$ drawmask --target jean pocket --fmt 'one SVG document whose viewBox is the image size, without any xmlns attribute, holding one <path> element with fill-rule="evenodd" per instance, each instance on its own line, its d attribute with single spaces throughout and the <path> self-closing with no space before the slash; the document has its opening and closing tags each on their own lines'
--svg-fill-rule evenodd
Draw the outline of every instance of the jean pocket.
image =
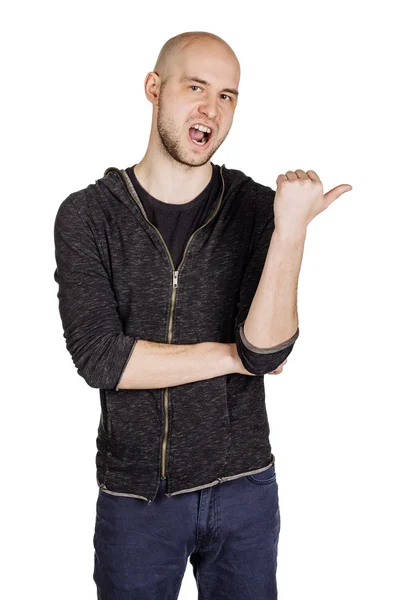
<svg viewBox="0 0 400 600">
<path fill-rule="evenodd" d="M 247 478 L 251 483 L 261 485 L 270 485 L 276 481 L 276 477 L 275 464 L 272 465 L 272 466 L 258 473 L 255 473 L 247 476 Z"/>
</svg>

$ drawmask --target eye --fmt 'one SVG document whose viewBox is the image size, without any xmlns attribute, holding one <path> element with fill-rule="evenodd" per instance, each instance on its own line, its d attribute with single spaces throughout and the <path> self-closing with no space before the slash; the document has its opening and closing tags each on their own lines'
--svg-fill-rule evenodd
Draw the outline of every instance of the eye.
<svg viewBox="0 0 400 600">
<path fill-rule="evenodd" d="M 221 94 L 221 96 L 224 96 L 229 99 L 230 102 L 232 102 L 232 97 L 228 96 L 230 95 L 225 94 Z M 201 89 L 200 86 L 194 85 L 188 87 L 191 89 L 196 88 Z"/>
</svg>

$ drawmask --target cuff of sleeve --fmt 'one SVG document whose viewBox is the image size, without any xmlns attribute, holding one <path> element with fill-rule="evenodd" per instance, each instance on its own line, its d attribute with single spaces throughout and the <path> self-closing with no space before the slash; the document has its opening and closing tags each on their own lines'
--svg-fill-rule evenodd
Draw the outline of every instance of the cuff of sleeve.
<svg viewBox="0 0 400 600">
<path fill-rule="evenodd" d="M 293 344 L 297 339 L 299 335 L 299 327 L 293 336 L 288 340 L 282 343 L 269 348 L 260 348 L 255 346 L 249 342 L 245 336 L 244 331 L 244 320 L 239 325 L 239 331 L 240 337 L 245 347 L 252 351 L 256 353 L 263 354 L 268 354 L 277 352 L 284 349 Z"/>
<path fill-rule="evenodd" d="M 130 359 L 137 342 L 139 338 L 137 337 L 136 336 L 133 343 L 127 359 L 123 367 L 121 374 L 115 387 L 115 391 L 119 391 L 119 385 L 126 368 L 127 365 Z"/>
</svg>

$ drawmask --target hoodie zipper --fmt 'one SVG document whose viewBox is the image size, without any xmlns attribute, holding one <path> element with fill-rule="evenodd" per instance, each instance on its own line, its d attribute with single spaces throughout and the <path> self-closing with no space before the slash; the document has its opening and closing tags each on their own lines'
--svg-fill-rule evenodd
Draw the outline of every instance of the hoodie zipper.
<svg viewBox="0 0 400 600">
<path fill-rule="evenodd" d="M 225 165 L 220 166 L 220 173 L 222 181 L 222 191 L 216 209 L 210 218 L 199 228 L 192 233 L 185 247 L 184 253 L 180 264 L 176 270 L 173 261 L 171 254 L 159 229 L 149 221 L 143 206 L 127 173 L 123 170 L 118 170 L 122 176 L 127 186 L 129 193 L 141 210 L 145 219 L 158 234 L 167 252 L 172 268 L 172 275 L 173 279 L 171 304 L 171 308 L 168 331 L 168 343 L 171 343 L 172 335 L 172 325 L 176 294 L 176 290 L 178 286 L 178 276 L 183 264 L 189 246 L 195 234 L 208 224 L 218 212 L 223 198 L 225 187 L 225 183 L 222 171 Z M 161 479 L 166 479 L 166 457 L 168 433 L 168 388 L 164 389 L 164 404 L 165 424 L 164 435 L 162 445 L 161 470 Z M 107 169 L 105 173 L 112 169 Z"/>
</svg>

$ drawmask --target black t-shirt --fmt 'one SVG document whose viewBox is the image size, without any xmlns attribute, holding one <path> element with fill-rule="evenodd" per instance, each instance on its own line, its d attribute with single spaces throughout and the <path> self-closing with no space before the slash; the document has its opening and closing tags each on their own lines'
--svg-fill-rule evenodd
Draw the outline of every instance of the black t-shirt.
<svg viewBox="0 0 400 600">
<path fill-rule="evenodd" d="M 211 179 L 201 193 L 193 199 L 183 204 L 170 204 L 159 200 L 148 193 L 141 185 L 135 175 L 133 166 L 125 169 L 130 178 L 144 208 L 148 219 L 160 232 L 171 254 L 176 269 L 181 262 L 187 241 L 194 231 L 201 227 L 210 216 L 219 197 L 222 185 L 220 173 L 220 166 L 211 163 L 213 168 Z"/>
</svg>

